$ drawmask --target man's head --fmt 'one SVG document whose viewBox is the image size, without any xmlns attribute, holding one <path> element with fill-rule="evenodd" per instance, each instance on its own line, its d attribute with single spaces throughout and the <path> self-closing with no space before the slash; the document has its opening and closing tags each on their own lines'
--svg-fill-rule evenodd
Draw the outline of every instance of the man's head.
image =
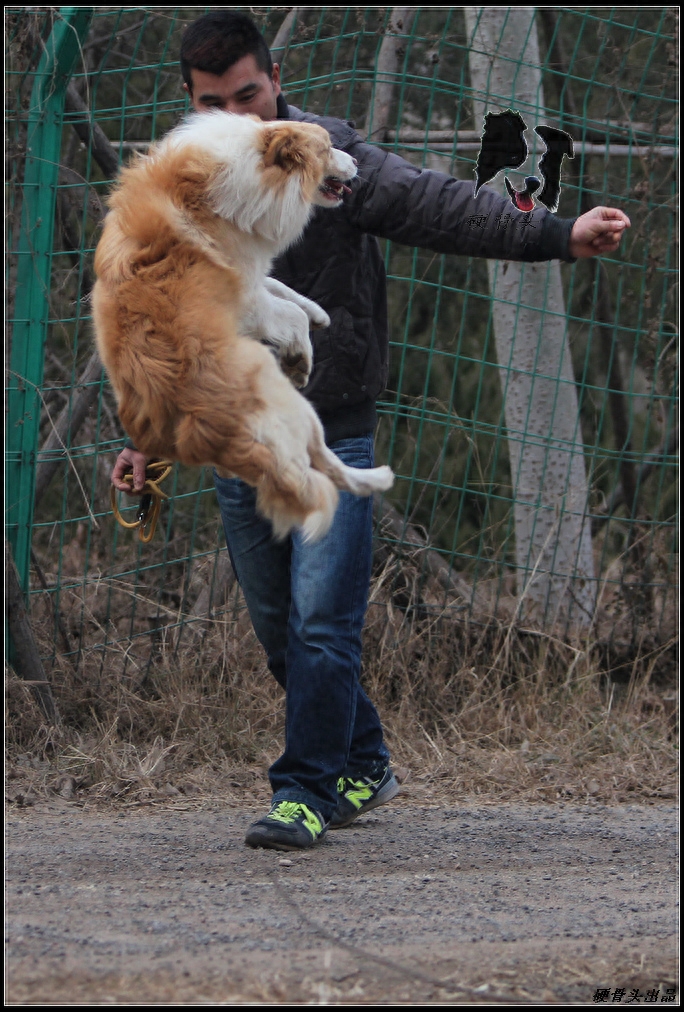
<svg viewBox="0 0 684 1012">
<path fill-rule="evenodd" d="M 279 66 L 273 64 L 267 44 L 251 19 L 245 15 L 231 10 L 222 10 L 205 15 L 194 22 L 186 29 L 181 45 L 180 61 L 185 90 L 189 93 L 194 108 L 198 111 L 216 107 L 232 113 L 250 113 L 266 120 L 277 118 L 277 97 L 280 93 Z"/>
</svg>

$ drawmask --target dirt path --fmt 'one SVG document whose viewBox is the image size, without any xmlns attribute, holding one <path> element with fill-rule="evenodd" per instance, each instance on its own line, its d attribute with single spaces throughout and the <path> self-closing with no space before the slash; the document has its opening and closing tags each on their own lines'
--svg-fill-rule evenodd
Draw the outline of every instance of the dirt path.
<svg viewBox="0 0 684 1012">
<path fill-rule="evenodd" d="M 669 1001 L 677 978 L 677 812 L 674 806 L 479 805 L 424 808 L 401 799 L 347 829 L 332 833 L 312 852 L 296 854 L 249 850 L 242 843 L 245 828 L 259 813 L 213 803 L 198 812 L 169 808 L 122 813 L 95 811 L 61 800 L 8 811 L 6 998 L 8 1004 L 280 1004 L 385 1004 L 534 1002 L 592 1004 L 599 987 L 613 1005 L 617 988 L 639 989 L 639 1003 Z"/>
</svg>

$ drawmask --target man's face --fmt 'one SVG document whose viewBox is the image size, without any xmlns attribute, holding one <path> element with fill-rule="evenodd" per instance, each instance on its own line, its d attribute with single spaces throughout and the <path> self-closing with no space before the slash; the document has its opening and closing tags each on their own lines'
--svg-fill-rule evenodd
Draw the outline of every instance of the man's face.
<svg viewBox="0 0 684 1012">
<path fill-rule="evenodd" d="M 258 68 L 255 58 L 250 54 L 238 61 L 223 74 L 218 76 L 192 68 L 191 75 L 193 86 L 191 96 L 191 101 L 194 109 L 199 112 L 215 109 L 219 109 L 231 113 L 255 115 L 265 121 L 277 119 L 277 98 L 281 90 L 280 85 L 279 66 L 274 64 L 272 77 Z"/>
</svg>

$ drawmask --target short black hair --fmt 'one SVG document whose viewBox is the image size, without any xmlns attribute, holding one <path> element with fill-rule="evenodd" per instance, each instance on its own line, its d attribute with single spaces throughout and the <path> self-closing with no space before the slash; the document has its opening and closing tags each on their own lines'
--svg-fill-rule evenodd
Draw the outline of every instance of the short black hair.
<svg viewBox="0 0 684 1012">
<path fill-rule="evenodd" d="M 191 69 L 196 69 L 219 77 L 246 55 L 254 55 L 258 69 L 272 77 L 273 64 L 267 43 L 254 22 L 246 14 L 225 9 L 202 16 L 187 27 L 182 38 L 180 53 L 180 66 L 183 79 L 192 95 Z"/>
</svg>

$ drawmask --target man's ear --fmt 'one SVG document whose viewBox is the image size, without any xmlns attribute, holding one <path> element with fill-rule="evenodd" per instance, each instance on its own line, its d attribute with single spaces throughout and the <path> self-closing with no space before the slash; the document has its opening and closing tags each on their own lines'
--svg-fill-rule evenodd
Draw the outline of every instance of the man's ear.
<svg viewBox="0 0 684 1012">
<path fill-rule="evenodd" d="M 277 97 L 281 92 L 280 69 L 280 65 L 274 62 L 272 72 L 272 78 L 271 78 L 274 88 L 274 92 Z"/>
<path fill-rule="evenodd" d="M 301 138 L 288 130 L 277 129 L 264 131 L 264 166 L 268 168 L 274 165 L 287 173 L 293 172 L 304 165 L 306 160 L 306 155 Z"/>
</svg>

